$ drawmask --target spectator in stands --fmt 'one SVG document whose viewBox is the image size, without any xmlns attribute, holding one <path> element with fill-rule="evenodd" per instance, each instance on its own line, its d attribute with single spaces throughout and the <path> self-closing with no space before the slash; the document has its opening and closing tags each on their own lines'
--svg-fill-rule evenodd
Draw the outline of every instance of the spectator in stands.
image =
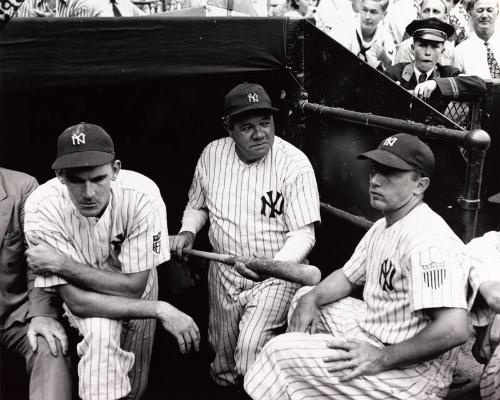
<svg viewBox="0 0 500 400">
<path fill-rule="evenodd" d="M 436 18 L 425 19 L 413 21 L 407 28 L 408 33 L 413 36 L 413 45 L 415 58 L 414 62 L 396 64 L 386 71 L 386 75 L 408 90 L 413 90 L 414 94 L 430 104 L 443 113 L 449 101 L 449 96 L 454 98 L 477 95 L 485 92 L 485 82 L 477 76 L 459 76 L 460 70 L 451 66 L 443 66 L 439 64 L 438 60 L 443 49 L 444 43 L 454 32 L 454 27 Z"/>
<path fill-rule="evenodd" d="M 499 11 L 499 0 L 470 0 L 467 7 L 473 27 L 474 31 L 469 38 L 456 47 L 455 54 L 454 65 L 465 73 L 477 75 L 484 79 L 495 78 L 500 78 L 500 32 L 496 27 L 496 22 Z"/>
<path fill-rule="evenodd" d="M 405 30 L 408 24 L 417 19 L 420 8 L 421 0 L 395 0 L 388 9 L 387 14 L 384 20 L 384 24 L 387 30 L 393 39 L 393 40 L 397 48 L 405 38 Z"/>
<path fill-rule="evenodd" d="M 446 22 L 447 16 L 447 3 L 443 0 L 424 0 L 419 15 L 419 19 L 424 19 L 434 17 Z M 410 37 L 404 40 L 399 47 L 396 53 L 394 61 L 395 64 L 403 62 L 410 62 L 414 61 L 413 38 Z M 442 65 L 449 65 L 452 63 L 454 52 L 454 45 L 449 39 L 444 42 L 443 52 L 441 54 L 438 62 Z"/>
<path fill-rule="evenodd" d="M 25 0 L 14 16 L 19 18 L 40 17 L 95 17 L 97 12 L 93 1 L 85 0 Z"/>
<path fill-rule="evenodd" d="M 454 26 L 455 30 L 455 46 L 456 46 L 469 37 L 471 31 L 469 21 L 469 14 L 466 9 L 465 0 L 455 0 L 455 3 L 449 14 L 449 23 Z"/>
<path fill-rule="evenodd" d="M 136 17 L 145 15 L 144 11 L 140 9 L 130 0 L 93 0 L 96 1 L 96 16 L 101 17 L 116 17 L 120 16 L 127 17 Z"/>
<path fill-rule="evenodd" d="M 391 37 L 385 29 L 382 22 L 385 15 L 388 4 L 388 0 L 363 0 L 359 21 L 352 23 L 346 23 L 334 27 L 330 35 L 336 40 L 371 66 L 378 69 L 383 70 L 392 65 L 395 49 L 393 41 Z"/>
</svg>

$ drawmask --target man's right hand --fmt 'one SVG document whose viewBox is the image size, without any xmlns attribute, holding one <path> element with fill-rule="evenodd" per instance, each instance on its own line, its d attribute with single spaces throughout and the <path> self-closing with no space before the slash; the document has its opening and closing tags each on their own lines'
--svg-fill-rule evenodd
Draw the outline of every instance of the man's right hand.
<svg viewBox="0 0 500 400">
<path fill-rule="evenodd" d="M 177 235 L 171 236 L 172 240 L 170 240 L 170 251 L 177 256 L 187 261 L 187 256 L 183 254 L 183 249 L 188 247 L 188 249 L 192 248 L 195 240 L 195 234 L 191 232 L 187 231 L 182 231 Z"/>
<path fill-rule="evenodd" d="M 317 331 L 318 315 L 318 307 L 316 306 L 315 299 L 314 295 L 309 292 L 300 298 L 290 320 L 287 332 L 309 332 L 313 334 Z"/>
<path fill-rule="evenodd" d="M 60 342 L 63 354 L 66 355 L 68 347 L 68 341 L 67 336 L 63 327 L 55 318 L 49 317 L 39 316 L 31 319 L 27 333 L 28 340 L 33 351 L 36 352 L 38 347 L 38 335 L 43 336 L 47 342 L 53 356 L 57 357 L 58 356 L 56 340 Z"/>
<path fill-rule="evenodd" d="M 189 352 L 193 349 L 197 352 L 199 350 L 200 336 L 199 330 L 196 324 L 191 317 L 166 302 L 159 302 L 158 318 L 161 322 L 164 328 L 175 337 L 178 342 L 181 353 L 185 354 Z"/>
</svg>

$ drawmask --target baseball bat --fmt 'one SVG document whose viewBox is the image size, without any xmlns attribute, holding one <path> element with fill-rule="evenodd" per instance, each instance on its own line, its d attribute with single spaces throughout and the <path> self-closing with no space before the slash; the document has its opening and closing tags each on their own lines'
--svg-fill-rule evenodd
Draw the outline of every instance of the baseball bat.
<svg viewBox="0 0 500 400">
<path fill-rule="evenodd" d="M 321 279 L 321 271 L 316 267 L 311 265 L 291 262 L 270 260 L 261 258 L 246 257 L 221 254 L 186 248 L 182 250 L 184 254 L 210 260 L 232 265 L 239 261 L 243 262 L 248 268 L 256 273 L 310 286 L 317 285 Z"/>
</svg>

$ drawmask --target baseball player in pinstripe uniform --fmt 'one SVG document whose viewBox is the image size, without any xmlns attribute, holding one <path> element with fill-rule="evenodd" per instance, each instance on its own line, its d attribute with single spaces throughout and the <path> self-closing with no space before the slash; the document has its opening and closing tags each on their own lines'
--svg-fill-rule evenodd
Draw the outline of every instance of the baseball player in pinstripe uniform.
<svg viewBox="0 0 500 400">
<path fill-rule="evenodd" d="M 82 123 L 65 130 L 58 138 L 57 158 L 52 167 L 56 172 L 56 177 L 36 189 L 27 200 L 25 211 L 25 233 L 31 246 L 27 253 L 28 264 L 37 275 L 35 286 L 57 291 L 63 300 L 67 318 L 83 337 L 77 348 L 80 359 L 78 367 L 80 397 L 85 400 L 139 399 L 146 388 L 156 321 L 158 317 L 166 329 L 176 337 L 182 352 L 198 347 L 199 335 L 198 328 L 190 317 L 166 303 L 156 301 L 158 287 L 156 266 L 169 259 L 166 209 L 157 186 L 143 175 L 121 169 L 120 161 L 115 159 L 113 142 L 108 134 L 99 126 Z"/>
<path fill-rule="evenodd" d="M 370 160 L 371 167 L 369 191 L 371 205 L 385 214 L 365 235 L 344 267 L 335 271 L 313 289 L 303 287 L 292 301 L 289 332 L 269 341 L 245 377 L 245 388 L 253 399 L 405 399 L 437 399 L 446 395 L 457 356 L 456 346 L 464 342 L 468 337 L 466 295 L 467 271 L 463 263 L 463 244 L 442 219 L 423 202 L 424 193 L 429 184 L 434 164 L 434 157 L 430 148 L 414 136 L 400 133 L 383 140 L 378 149 L 362 154 L 357 158 Z M 364 285 L 363 301 L 347 297 L 355 287 Z"/>
<path fill-rule="evenodd" d="M 500 398 L 500 349 L 498 345 L 500 341 L 500 272 L 499 268 L 500 260 L 500 232 L 492 231 L 485 234 L 481 237 L 474 239 L 466 245 L 466 252 L 470 259 L 469 283 L 471 288 L 469 302 L 469 306 L 471 310 L 471 319 L 476 331 L 476 342 L 473 348 L 473 353 L 477 360 L 485 365 L 480 381 L 480 389 L 481 397 L 486 400 L 495 400 Z M 500 203 L 500 193 L 489 198 L 489 202 Z"/>
<path fill-rule="evenodd" d="M 236 85 L 225 97 L 223 122 L 229 136 L 212 142 L 203 151 L 197 164 L 179 235 L 171 244 L 171 250 L 181 257 L 183 248 L 192 246 L 196 235 L 208 219 L 210 220 L 209 238 L 215 252 L 243 256 L 255 256 L 277 260 L 299 262 L 305 259 L 315 243 L 314 223 L 320 220 L 318 190 L 313 170 L 306 156 L 296 148 L 274 134 L 273 107 L 267 93 L 262 86 L 250 83 Z M 218 385 L 231 386 L 239 383 L 265 343 L 271 338 L 284 330 L 290 300 L 298 288 L 297 284 L 273 278 L 263 279 L 240 263 L 235 268 L 212 261 L 209 270 L 209 340 L 215 352 L 215 358 L 211 365 L 211 375 Z"/>
</svg>

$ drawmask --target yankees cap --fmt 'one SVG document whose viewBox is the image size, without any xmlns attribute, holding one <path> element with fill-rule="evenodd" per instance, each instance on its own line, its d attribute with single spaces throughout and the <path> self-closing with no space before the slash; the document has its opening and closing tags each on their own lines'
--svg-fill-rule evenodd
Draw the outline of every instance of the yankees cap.
<svg viewBox="0 0 500 400">
<path fill-rule="evenodd" d="M 358 155 L 357 159 L 368 159 L 389 167 L 401 170 L 416 170 L 420 172 L 425 176 L 430 177 L 433 172 L 435 160 L 432 150 L 423 142 L 418 137 L 405 133 L 399 133 L 384 139 L 376 150 L 369 151 Z"/>
<path fill-rule="evenodd" d="M 245 112 L 253 110 L 266 110 L 274 112 L 279 110 L 273 107 L 269 96 L 265 90 L 261 85 L 253 83 L 241 83 L 232 89 L 224 98 L 224 116 L 232 117 Z"/>
<path fill-rule="evenodd" d="M 57 146 L 57 155 L 56 159 L 52 165 L 52 169 L 60 169 L 80 167 L 100 166 L 112 161 L 115 156 L 113 141 L 107 132 L 99 126 L 82 122 L 80 124 L 69 127 L 58 137 Z"/>
</svg>

